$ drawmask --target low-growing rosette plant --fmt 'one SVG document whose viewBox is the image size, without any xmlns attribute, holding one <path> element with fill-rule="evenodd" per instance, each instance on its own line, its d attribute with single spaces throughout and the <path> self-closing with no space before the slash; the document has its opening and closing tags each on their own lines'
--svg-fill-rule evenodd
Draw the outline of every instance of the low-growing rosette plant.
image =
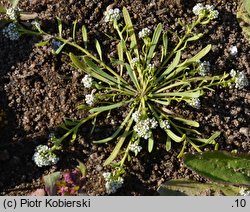
<svg viewBox="0 0 250 212">
<path fill-rule="evenodd" d="M 201 148 L 209 144 L 217 147 L 216 139 L 221 133 L 216 132 L 208 138 L 203 138 L 202 133 L 198 131 L 199 123 L 193 120 L 186 119 L 178 115 L 172 108 L 177 101 L 190 105 L 195 108 L 200 108 L 201 103 L 199 98 L 207 91 L 216 86 L 229 87 L 238 80 L 236 73 L 232 78 L 228 72 L 222 75 L 212 76 L 209 72 L 211 63 L 201 60 L 210 50 L 212 46 L 208 45 L 191 57 L 185 60 L 181 58 L 188 44 L 201 38 L 204 34 L 193 32 L 197 26 L 207 24 L 218 16 L 218 12 L 213 6 L 197 4 L 193 11 L 196 16 L 195 20 L 190 24 L 182 26 L 187 30 L 182 37 L 178 37 L 178 41 L 173 49 L 168 49 L 169 33 L 163 30 L 163 26 L 160 22 L 152 32 L 148 27 L 140 30 L 139 34 L 135 33 L 131 19 L 126 8 L 121 11 L 117 8 L 106 12 L 104 18 L 105 22 L 111 22 L 117 33 L 117 59 L 112 58 L 109 62 L 104 60 L 100 43 L 96 39 L 97 56 L 87 49 L 87 33 L 86 28 L 82 26 L 82 32 L 84 47 L 76 44 L 75 37 L 76 23 L 74 24 L 73 39 L 65 39 L 61 36 L 62 26 L 59 18 L 59 35 L 50 38 L 59 45 L 55 52 L 60 53 L 66 44 L 77 49 L 80 54 L 69 53 L 73 66 L 84 73 L 82 84 L 90 91 L 85 97 L 85 103 L 78 108 L 87 110 L 89 114 L 86 118 L 76 121 L 67 119 L 61 126 L 67 132 L 60 138 L 52 137 L 53 147 L 48 149 L 50 153 L 61 149 L 63 140 L 70 136 L 73 143 L 76 139 L 79 127 L 90 120 L 94 120 L 99 114 L 117 110 L 121 108 L 126 112 L 126 116 L 120 125 L 110 137 L 92 141 L 96 144 L 101 144 L 116 140 L 116 144 L 112 153 L 106 160 L 104 165 L 113 165 L 114 171 L 103 174 L 106 181 L 106 188 L 108 193 L 113 193 L 122 186 L 125 161 L 140 153 L 144 142 L 146 143 L 148 152 L 152 151 L 156 142 L 155 133 L 155 128 L 160 128 L 166 133 L 166 150 L 170 151 L 172 142 L 176 142 L 183 145 L 178 157 L 182 156 L 188 144 L 198 151 L 201 152 Z M 49 43 L 44 41 L 41 45 Z M 106 65 L 111 62 L 112 66 Z"/>
</svg>

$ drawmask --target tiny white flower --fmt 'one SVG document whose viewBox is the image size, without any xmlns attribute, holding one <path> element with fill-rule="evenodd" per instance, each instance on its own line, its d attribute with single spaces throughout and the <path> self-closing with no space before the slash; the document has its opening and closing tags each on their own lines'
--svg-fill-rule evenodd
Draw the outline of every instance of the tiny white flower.
<svg viewBox="0 0 250 212">
<path fill-rule="evenodd" d="M 238 72 L 236 76 L 235 83 L 235 87 L 239 89 L 241 89 L 247 86 L 248 86 L 248 80 L 245 74 L 243 73 L 245 72 Z"/>
<path fill-rule="evenodd" d="M 90 88 L 92 86 L 93 80 L 91 76 L 89 75 L 85 75 L 82 79 L 81 81 L 83 84 L 85 88 Z"/>
<path fill-rule="evenodd" d="M 165 129 L 170 129 L 170 125 L 168 120 L 160 120 L 160 128 Z"/>
<path fill-rule="evenodd" d="M 104 20 L 106 22 L 110 22 L 115 20 L 119 20 L 122 16 L 121 11 L 117 8 L 113 9 L 109 9 L 109 10 L 104 12 L 104 17 L 105 15 Z"/>
<path fill-rule="evenodd" d="M 119 178 L 115 179 L 116 177 L 111 174 L 110 172 L 105 172 L 107 173 L 103 173 L 104 178 L 106 182 L 105 184 L 106 192 L 109 194 L 114 193 L 120 188 L 121 188 L 124 182 L 124 179 L 121 177 L 117 177 Z"/>
<path fill-rule="evenodd" d="M 135 153 L 136 156 L 142 149 L 142 147 L 134 143 L 132 144 L 130 144 L 129 149 L 130 151 Z"/>
<path fill-rule="evenodd" d="M 55 164 L 59 161 L 59 159 L 55 154 L 51 152 L 51 150 L 48 146 L 44 145 L 39 145 L 38 147 L 37 145 L 36 151 L 33 156 L 33 160 L 36 164 L 38 167 L 54 165 Z"/>
<path fill-rule="evenodd" d="M 210 14 L 209 15 L 211 19 L 215 19 L 218 18 L 219 13 L 216 9 L 215 11 L 215 7 L 212 5 L 206 5 L 205 8 Z"/>
<path fill-rule="evenodd" d="M 137 111 L 133 113 L 132 116 L 132 117 L 135 122 L 139 122 L 139 121 L 141 117 L 141 113 L 138 111 Z"/>
<path fill-rule="evenodd" d="M 154 69 L 155 68 L 154 64 L 148 64 L 147 68 L 148 66 L 148 69 Z"/>
<path fill-rule="evenodd" d="M 134 126 L 134 130 L 138 135 L 138 136 L 143 138 L 147 140 L 148 139 L 152 136 L 152 132 L 151 129 L 155 129 L 158 125 L 158 122 L 154 119 L 156 118 L 149 119 L 151 118 L 146 118 L 148 119 L 141 120 L 135 124 L 137 125 Z"/>
<path fill-rule="evenodd" d="M 153 119 L 149 119 L 150 123 L 150 127 L 151 129 L 155 129 L 158 125 L 158 123 L 155 118 L 151 118 Z"/>
<path fill-rule="evenodd" d="M 195 15 L 199 15 L 202 11 L 203 10 L 205 9 L 203 5 L 200 3 L 199 3 L 195 5 L 192 10 Z"/>
<path fill-rule="evenodd" d="M 132 67 L 136 66 L 139 62 L 139 58 L 136 57 L 131 60 L 131 65 Z"/>
<path fill-rule="evenodd" d="M 230 49 L 230 54 L 233 56 L 237 55 L 238 51 L 237 47 L 236 46 L 232 46 Z"/>
<path fill-rule="evenodd" d="M 210 71 L 210 65 L 209 61 L 206 61 L 202 62 L 198 61 L 198 65 L 199 63 L 198 68 L 199 74 L 202 76 L 206 76 Z"/>
<path fill-rule="evenodd" d="M 237 73 L 234 69 L 231 69 L 230 74 L 231 77 L 235 77 Z"/>
<path fill-rule="evenodd" d="M 9 8 L 6 10 L 6 14 L 8 15 L 10 19 L 15 21 L 18 17 L 20 12 L 20 9 L 18 8 L 11 8 L 13 7 Z"/>
<path fill-rule="evenodd" d="M 200 99 L 198 98 L 192 98 L 192 101 L 190 103 L 191 106 L 195 108 L 199 109 L 201 105 L 200 103 Z"/>
<path fill-rule="evenodd" d="M 143 28 L 139 33 L 139 38 L 143 38 L 147 37 L 151 34 L 151 30 L 148 28 Z"/>
<path fill-rule="evenodd" d="M 239 192 L 240 195 L 243 196 L 250 196 L 250 190 L 249 190 L 246 188 L 241 187 L 241 188 Z"/>
<path fill-rule="evenodd" d="M 85 100 L 86 104 L 90 105 L 91 107 L 94 103 L 95 97 L 93 93 L 85 95 Z"/>
<path fill-rule="evenodd" d="M 207 12 L 209 12 L 208 17 L 209 15 L 210 19 L 214 19 L 218 17 L 219 13 L 217 10 L 215 10 L 213 5 L 206 5 L 204 8 L 203 4 L 200 3 L 196 4 L 193 8 L 193 10 L 192 10 L 194 14 L 198 16 L 199 15 L 204 11 Z"/>
<path fill-rule="evenodd" d="M 103 173 L 103 176 L 106 181 L 110 180 L 111 176 L 111 173 L 110 172 L 107 172 Z"/>
<path fill-rule="evenodd" d="M 215 19 L 218 18 L 219 14 L 220 13 L 216 10 L 210 10 L 210 17 L 211 19 Z"/>
</svg>

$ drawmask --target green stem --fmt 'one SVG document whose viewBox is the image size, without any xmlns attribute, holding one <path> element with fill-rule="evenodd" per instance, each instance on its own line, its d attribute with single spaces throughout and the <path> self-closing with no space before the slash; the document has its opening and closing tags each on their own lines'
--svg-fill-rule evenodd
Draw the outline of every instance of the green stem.
<svg viewBox="0 0 250 212">
<path fill-rule="evenodd" d="M 51 151 L 52 151 L 56 150 L 58 146 L 62 143 L 62 141 L 66 138 L 72 133 L 76 130 L 83 124 L 89 120 L 95 117 L 101 113 L 102 112 L 98 112 L 94 113 L 90 115 L 86 118 L 81 120 L 76 126 L 71 129 L 66 133 L 59 139 L 58 140 L 53 146 L 51 149 Z"/>
<path fill-rule="evenodd" d="M 160 74 L 160 73 L 165 66 L 168 62 L 173 56 L 176 52 L 182 45 L 190 34 L 191 34 L 193 29 L 199 24 L 203 17 L 201 16 L 199 16 L 197 20 L 193 23 L 192 24 L 189 28 L 188 26 L 185 34 L 179 41 L 177 45 L 171 52 L 167 58 L 168 59 L 165 59 L 163 63 L 158 70 L 157 69 L 156 75 Z"/>
</svg>

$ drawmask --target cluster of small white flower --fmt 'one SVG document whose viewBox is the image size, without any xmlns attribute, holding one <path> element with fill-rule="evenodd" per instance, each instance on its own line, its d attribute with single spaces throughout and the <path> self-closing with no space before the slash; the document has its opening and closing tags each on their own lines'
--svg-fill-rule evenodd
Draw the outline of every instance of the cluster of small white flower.
<svg viewBox="0 0 250 212">
<path fill-rule="evenodd" d="M 13 7 L 9 8 L 6 10 L 6 14 L 8 15 L 11 20 L 15 20 L 19 17 L 20 11 L 20 9 L 16 7 L 17 8 L 11 8 Z"/>
<path fill-rule="evenodd" d="M 103 176 L 106 182 L 105 185 L 106 191 L 108 194 L 115 193 L 118 189 L 122 187 L 124 180 L 122 177 L 117 177 L 119 178 L 115 179 L 114 178 L 110 172 L 106 172 L 102 174 L 104 175 Z"/>
<path fill-rule="evenodd" d="M 137 111 L 133 113 L 132 116 L 133 119 L 136 123 L 140 121 L 141 117 L 141 113 L 138 111 Z"/>
<path fill-rule="evenodd" d="M 250 190 L 249 190 L 246 188 L 241 187 L 241 188 L 239 192 L 240 195 L 243 196 L 250 196 Z"/>
<path fill-rule="evenodd" d="M 151 129 L 155 129 L 158 125 L 158 122 L 154 119 L 156 118 L 149 119 L 151 118 L 147 118 L 143 120 L 139 120 L 134 127 L 135 132 L 139 135 L 138 136 L 143 138 L 146 139 L 150 138 L 152 134 Z"/>
<path fill-rule="evenodd" d="M 20 36 L 20 35 L 17 29 L 17 25 L 14 23 L 10 23 L 8 26 L 3 29 L 3 35 L 7 38 L 14 41 L 14 40 L 18 40 Z"/>
<path fill-rule="evenodd" d="M 115 20 L 119 20 L 122 16 L 120 9 L 116 8 L 114 9 L 109 9 L 109 10 L 104 12 L 104 17 L 105 15 L 104 21 L 106 22 L 110 22 Z"/>
<path fill-rule="evenodd" d="M 235 78 L 235 88 L 241 89 L 247 86 L 248 86 L 248 80 L 245 74 L 244 73 L 244 72 L 235 71 L 233 68 L 230 72 L 230 76 L 234 78 Z"/>
<path fill-rule="evenodd" d="M 199 109 L 201 105 L 200 100 L 199 98 L 192 98 L 192 100 L 189 104 L 193 107 Z"/>
<path fill-rule="evenodd" d="M 165 129 L 163 130 L 170 129 L 170 125 L 168 120 L 160 120 L 160 128 Z"/>
<path fill-rule="evenodd" d="M 85 95 L 85 100 L 86 104 L 90 105 L 91 106 L 95 105 L 94 104 L 95 97 L 93 93 Z"/>
<path fill-rule="evenodd" d="M 59 159 L 55 154 L 51 152 L 51 150 L 48 146 L 44 145 L 39 145 L 38 147 L 37 145 L 36 151 L 33 156 L 33 160 L 36 164 L 38 167 L 54 165 L 55 164 L 59 161 Z"/>
<path fill-rule="evenodd" d="M 137 64 L 138 64 L 139 60 L 139 58 L 135 57 L 137 58 L 133 58 L 131 61 L 131 65 L 134 66 Z"/>
<path fill-rule="evenodd" d="M 134 143 L 132 144 L 130 144 L 129 149 L 131 151 L 135 153 L 136 156 L 142 149 L 142 147 Z"/>
<path fill-rule="evenodd" d="M 237 47 L 235 46 L 231 46 L 230 49 L 230 54 L 233 56 L 237 55 L 238 51 Z"/>
<path fill-rule="evenodd" d="M 92 86 L 93 80 L 91 76 L 90 75 L 86 75 L 82 78 L 81 83 L 83 83 L 83 84 L 85 88 L 90 88 Z"/>
<path fill-rule="evenodd" d="M 139 38 L 143 38 L 147 37 L 151 34 L 151 30 L 148 28 L 144 28 L 139 32 L 138 36 L 139 34 Z"/>
<path fill-rule="evenodd" d="M 193 10 L 192 10 L 195 15 L 199 15 L 204 11 L 208 11 L 209 13 L 209 15 L 211 19 L 215 19 L 218 18 L 219 12 L 216 10 L 215 10 L 213 5 L 205 5 L 204 7 L 202 3 L 200 3 L 196 4 L 193 8 Z"/>
<path fill-rule="evenodd" d="M 200 75 L 202 76 L 206 76 L 210 71 L 210 62 L 208 61 L 201 62 L 199 61 L 197 62 L 198 64 L 198 70 Z"/>
</svg>

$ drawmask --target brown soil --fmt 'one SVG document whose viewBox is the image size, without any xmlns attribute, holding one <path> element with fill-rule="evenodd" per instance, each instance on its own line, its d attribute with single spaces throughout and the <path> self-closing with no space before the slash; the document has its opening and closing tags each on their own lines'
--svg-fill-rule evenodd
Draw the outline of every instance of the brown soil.
<svg viewBox="0 0 250 212">
<path fill-rule="evenodd" d="M 95 145 L 91 143 L 92 138 L 89 126 L 83 126 L 74 145 L 67 145 L 60 155 L 61 161 L 56 165 L 49 168 L 38 168 L 32 160 L 35 147 L 40 144 L 46 144 L 51 133 L 62 135 L 57 127 L 65 117 L 75 118 L 79 119 L 85 117 L 84 111 L 77 111 L 76 106 L 82 103 L 86 91 L 80 83 L 82 76 L 79 72 L 70 66 L 68 57 L 64 55 L 54 55 L 49 47 L 36 47 L 35 44 L 41 41 L 41 37 L 23 37 L 18 41 L 9 41 L 0 33 L 1 50 L 0 55 L 0 107 L 6 114 L 7 124 L 0 129 L 0 195 L 26 195 L 35 189 L 43 186 L 42 177 L 56 170 L 67 170 L 75 167 L 78 159 L 84 162 L 88 170 L 87 182 L 83 189 L 87 195 L 105 195 L 105 191 L 102 173 L 109 168 L 101 166 L 114 147 L 114 143 L 107 145 Z M 219 139 L 220 149 L 230 151 L 236 149 L 240 152 L 250 152 L 250 94 L 249 87 L 241 90 L 216 88 L 215 92 L 208 92 L 201 100 L 202 108 L 198 110 L 180 104 L 176 112 L 186 117 L 200 122 L 202 132 L 207 137 L 215 131 L 219 130 L 223 132 Z M 236 18 L 237 1 L 231 0 L 208 0 L 199 2 L 214 5 L 219 12 L 219 18 L 210 25 L 198 30 L 205 33 L 204 37 L 190 47 L 188 53 L 183 55 L 183 59 L 190 54 L 194 54 L 209 43 L 213 45 L 212 51 L 206 56 L 205 60 L 209 60 L 214 74 L 228 73 L 232 68 L 245 72 L 249 79 L 250 73 L 250 60 L 249 56 L 250 46 L 244 38 Z M 113 1 L 88 0 L 84 1 L 74 0 L 65 1 L 55 0 L 30 1 L 26 0 L 20 2 L 20 9 L 37 12 L 43 28 L 52 33 L 56 33 L 57 29 L 55 18 L 57 16 L 63 20 L 65 38 L 71 36 L 72 22 L 77 19 L 80 27 L 83 24 L 87 26 L 91 40 L 98 39 L 101 43 L 108 57 L 113 56 L 115 49 L 115 43 L 110 41 L 103 33 L 111 34 L 112 30 L 109 26 L 103 23 L 103 13 Z M 160 184 L 170 179 L 187 178 L 204 181 L 201 177 L 184 167 L 182 161 L 176 157 L 182 146 L 175 144 L 170 152 L 165 152 L 164 138 L 158 134 L 159 139 L 151 155 L 145 150 L 136 158 L 127 164 L 124 186 L 114 195 L 157 195 L 156 190 Z M 121 8 L 125 5 L 130 13 L 136 32 L 145 27 L 153 29 L 159 22 L 164 23 L 164 30 L 183 32 L 178 23 L 178 18 L 187 23 L 191 21 L 194 16 L 191 9 L 198 1 L 170 0 L 151 1 L 141 0 L 118 1 L 116 7 Z M 116 119 L 112 124 L 110 119 L 99 119 L 99 124 L 94 134 L 101 135 L 114 129 L 123 114 L 116 114 Z M 234 45 L 238 47 L 238 55 L 233 57 L 229 53 L 229 48 Z M 77 34 L 80 40 L 80 28 Z M 4 5 L 8 1 L 0 1 Z"/>
</svg>

